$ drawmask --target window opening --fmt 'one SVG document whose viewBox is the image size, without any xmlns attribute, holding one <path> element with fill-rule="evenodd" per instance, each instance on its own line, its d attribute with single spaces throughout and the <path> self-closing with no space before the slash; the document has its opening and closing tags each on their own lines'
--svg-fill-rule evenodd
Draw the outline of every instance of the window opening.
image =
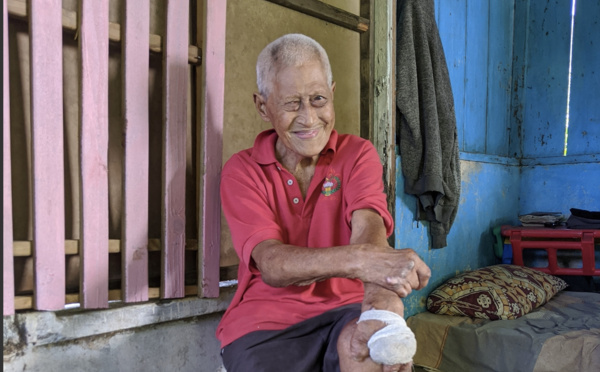
<svg viewBox="0 0 600 372">
<path fill-rule="evenodd" d="M 572 0 L 571 19 L 570 42 L 569 62 L 568 79 L 567 100 L 566 115 L 564 143 L 564 147 L 563 156 L 567 156 L 568 134 L 569 125 L 570 103 L 571 86 L 572 68 L 573 46 L 574 25 L 576 5 L 576 0 Z"/>
</svg>

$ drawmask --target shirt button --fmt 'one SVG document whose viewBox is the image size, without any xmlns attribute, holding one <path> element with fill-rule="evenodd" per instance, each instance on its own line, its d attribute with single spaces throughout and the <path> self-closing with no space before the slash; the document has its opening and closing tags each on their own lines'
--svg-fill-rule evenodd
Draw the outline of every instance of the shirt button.
<svg viewBox="0 0 600 372">
<path fill-rule="evenodd" d="M 300 200 L 298 199 L 300 198 L 294 198 L 293 201 L 294 204 L 298 204 Z"/>
<path fill-rule="evenodd" d="M 293 186 L 293 180 L 289 179 L 287 182 L 287 184 L 291 186 L 292 184 Z"/>
</svg>

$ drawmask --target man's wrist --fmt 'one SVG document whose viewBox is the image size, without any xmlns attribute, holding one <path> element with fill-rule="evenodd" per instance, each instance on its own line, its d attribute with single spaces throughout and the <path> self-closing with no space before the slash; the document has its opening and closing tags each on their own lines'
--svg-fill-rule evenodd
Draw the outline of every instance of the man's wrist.
<svg viewBox="0 0 600 372">
<path fill-rule="evenodd" d="M 364 311 L 374 309 L 391 311 L 402 315 L 404 308 L 401 298 L 394 292 L 372 283 L 365 283 L 364 286 L 365 292 L 361 310 Z"/>
</svg>

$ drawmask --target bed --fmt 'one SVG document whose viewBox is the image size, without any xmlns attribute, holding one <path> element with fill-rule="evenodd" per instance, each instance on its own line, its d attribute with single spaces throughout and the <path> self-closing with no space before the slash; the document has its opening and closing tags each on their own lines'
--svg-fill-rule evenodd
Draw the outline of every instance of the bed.
<svg viewBox="0 0 600 372">
<path fill-rule="evenodd" d="M 565 371 L 600 372 L 600 293 L 569 291 L 562 279 L 532 269 L 511 265 L 495 265 L 456 276 L 431 292 L 427 300 L 428 311 L 409 317 L 406 322 L 416 335 L 418 348 L 413 362 L 427 371 L 460 372 L 520 372 Z"/>
</svg>

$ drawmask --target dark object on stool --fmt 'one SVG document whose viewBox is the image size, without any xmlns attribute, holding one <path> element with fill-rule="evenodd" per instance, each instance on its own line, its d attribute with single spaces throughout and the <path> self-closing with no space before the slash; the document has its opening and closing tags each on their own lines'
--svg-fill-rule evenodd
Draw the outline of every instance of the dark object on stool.
<svg viewBox="0 0 600 372">
<path fill-rule="evenodd" d="M 571 216 L 567 219 L 566 224 L 568 228 L 575 229 L 600 229 L 600 211 L 590 211 L 574 208 L 570 208 Z"/>
<path fill-rule="evenodd" d="M 593 276 L 564 275 L 556 275 L 565 281 L 569 286 L 565 289 L 569 291 L 580 292 L 600 292 L 600 287 L 595 281 Z"/>
</svg>

